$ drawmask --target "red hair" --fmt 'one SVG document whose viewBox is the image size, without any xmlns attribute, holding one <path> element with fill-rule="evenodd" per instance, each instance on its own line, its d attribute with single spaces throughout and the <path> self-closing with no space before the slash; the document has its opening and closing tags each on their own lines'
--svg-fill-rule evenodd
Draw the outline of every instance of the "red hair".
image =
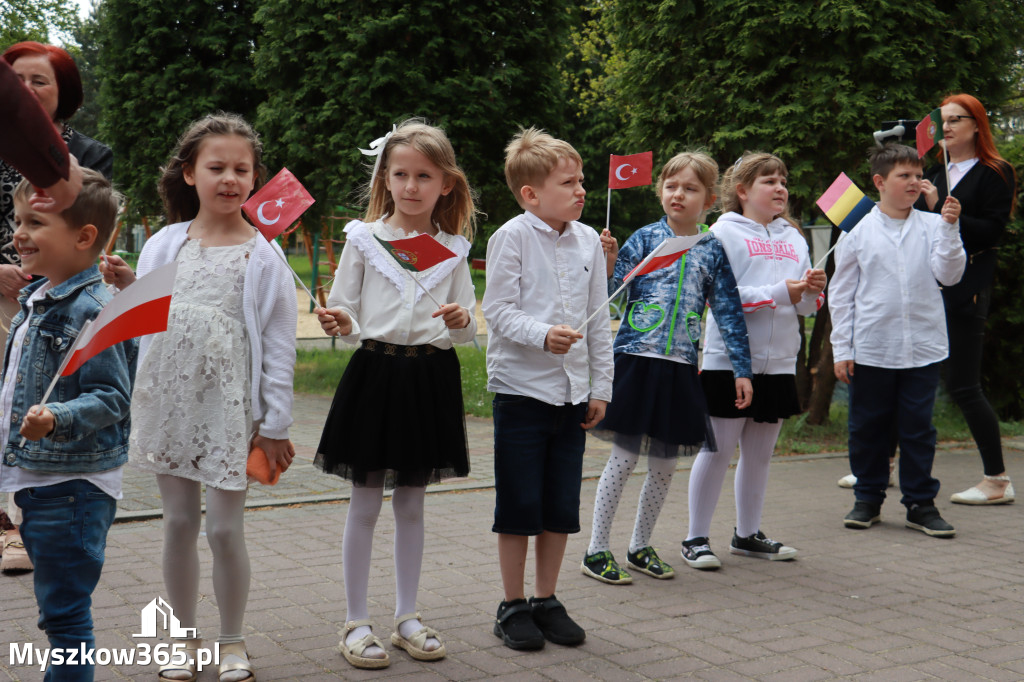
<svg viewBox="0 0 1024 682">
<path fill-rule="evenodd" d="M 1001 156 L 995 146 L 986 110 L 980 101 L 972 95 L 964 93 L 949 94 L 939 105 L 956 104 L 967 110 L 977 125 L 977 132 L 975 140 L 975 154 L 980 162 L 996 171 L 1010 187 L 1012 192 L 1011 215 L 1016 205 L 1016 175 L 1014 167 Z M 939 159 L 944 154 L 939 148 Z"/>
<path fill-rule="evenodd" d="M 79 108 L 83 101 L 83 91 L 80 73 L 74 61 L 68 52 L 58 46 L 48 45 L 33 41 L 23 41 L 10 46 L 0 56 L 3 60 L 12 65 L 17 59 L 27 56 L 43 56 L 47 58 L 55 74 L 58 90 L 58 102 L 55 119 L 66 122 Z"/>
</svg>

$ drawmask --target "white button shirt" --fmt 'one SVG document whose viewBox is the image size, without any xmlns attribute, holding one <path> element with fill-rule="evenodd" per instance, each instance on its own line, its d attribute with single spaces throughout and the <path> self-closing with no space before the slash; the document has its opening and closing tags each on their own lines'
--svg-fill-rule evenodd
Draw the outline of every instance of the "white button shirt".
<svg viewBox="0 0 1024 682">
<path fill-rule="evenodd" d="M 488 390 L 530 397 L 552 405 L 579 404 L 591 398 L 610 402 L 612 391 L 613 358 L 604 256 L 597 231 L 578 222 L 569 222 L 561 235 L 529 211 L 505 223 L 488 241 L 486 268 L 487 287 L 481 306 L 489 331 L 487 354 Z M 546 334 L 552 326 L 562 323 L 578 330 L 583 321 L 600 306 L 600 311 L 582 332 L 584 337 L 571 346 L 568 354 L 556 355 L 544 350 Z"/>
<path fill-rule="evenodd" d="M 959 281 L 966 265 L 966 256 L 959 234 L 959 223 L 949 224 L 936 214 L 912 210 L 905 221 L 890 219 L 877 206 L 849 232 L 836 249 L 836 267 L 830 286 L 829 302 L 833 327 L 831 338 L 835 363 L 852 360 L 859 364 L 888 369 L 906 369 L 926 366 L 945 359 L 949 353 L 943 302 L 939 285 L 951 286 Z"/>
</svg>

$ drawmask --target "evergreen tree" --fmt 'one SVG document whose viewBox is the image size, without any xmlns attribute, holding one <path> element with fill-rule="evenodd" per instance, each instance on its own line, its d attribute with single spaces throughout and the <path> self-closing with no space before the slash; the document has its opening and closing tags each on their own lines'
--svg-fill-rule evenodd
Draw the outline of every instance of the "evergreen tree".
<svg viewBox="0 0 1024 682">
<path fill-rule="evenodd" d="M 0 4 L 0 51 L 17 42 L 29 40 L 45 43 L 53 41 L 57 44 L 71 36 L 79 22 L 77 5 L 70 0 L 2 0 Z"/>
<path fill-rule="evenodd" d="M 558 69 L 564 55 L 569 13 L 564 2 L 486 0 L 471 4 L 449 0 L 429 0 L 417 3 L 392 0 L 264 0 L 256 19 L 262 30 L 255 59 L 259 80 L 269 93 L 257 119 L 276 164 L 287 164 L 319 201 L 310 212 L 359 203 L 358 190 L 367 180 L 369 162 L 357 151 L 407 117 L 420 116 L 445 129 L 472 186 L 479 192 L 479 205 L 490 225 L 498 225 L 519 211 L 503 179 L 503 147 L 520 126 L 539 125 L 556 135 L 563 134 L 564 91 Z"/>
<path fill-rule="evenodd" d="M 251 59 L 253 30 L 252 17 L 255 0 L 104 0 L 99 31 L 101 47 L 97 69 L 101 82 L 100 101 L 102 112 L 99 138 L 115 150 L 115 179 L 129 198 L 128 211 L 132 217 L 159 215 L 162 210 L 155 183 L 179 135 L 197 118 L 220 110 L 238 113 L 251 120 L 261 93 L 253 84 Z"/>
</svg>

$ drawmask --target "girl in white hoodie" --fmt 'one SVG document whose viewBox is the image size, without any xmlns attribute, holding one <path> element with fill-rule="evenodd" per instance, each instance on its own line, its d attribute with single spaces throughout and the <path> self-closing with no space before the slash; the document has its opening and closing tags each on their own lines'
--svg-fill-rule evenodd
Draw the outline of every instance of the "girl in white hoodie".
<svg viewBox="0 0 1024 682">
<path fill-rule="evenodd" d="M 806 239 L 788 217 L 787 169 L 781 160 L 768 153 L 747 153 L 723 175 L 721 193 L 724 213 L 711 229 L 723 246 L 735 275 L 745 315 L 752 362 L 754 396 L 750 407 L 737 409 L 732 369 L 717 323 L 709 310 L 701 376 L 718 447 L 717 451 L 702 450 L 693 465 L 689 485 L 690 533 L 683 543 L 682 556 L 690 567 L 713 570 L 722 564 L 710 549 L 709 538 L 711 522 L 727 469 L 738 442 L 741 451 L 735 479 L 737 521 L 730 553 L 773 560 L 794 559 L 798 551 L 766 537 L 760 528 L 769 464 L 784 418 L 801 412 L 795 385 L 795 363 L 800 344 L 799 315 L 810 314 L 821 306 L 826 279 L 823 270 L 811 270 Z"/>
</svg>

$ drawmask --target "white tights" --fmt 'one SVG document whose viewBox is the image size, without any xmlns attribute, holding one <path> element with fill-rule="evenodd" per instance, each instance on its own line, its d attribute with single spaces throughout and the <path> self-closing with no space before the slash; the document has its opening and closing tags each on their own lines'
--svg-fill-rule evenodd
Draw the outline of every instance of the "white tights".
<svg viewBox="0 0 1024 682">
<path fill-rule="evenodd" d="M 368 589 L 374 529 L 382 507 L 383 484 L 370 479 L 367 486 L 353 486 L 342 544 L 343 572 L 347 606 L 346 622 L 368 618 Z M 396 582 L 395 618 L 415 612 L 424 548 L 424 511 L 425 487 L 402 486 L 394 489 L 392 496 L 392 506 L 395 518 L 394 559 Z M 402 623 L 400 630 L 403 637 L 409 637 L 423 626 L 417 618 Z M 347 639 L 349 643 L 371 632 L 367 626 L 354 629 Z M 436 639 L 429 638 L 425 646 L 428 650 L 440 646 Z M 372 647 L 363 654 L 375 658 L 378 654 L 377 647 Z"/>
<path fill-rule="evenodd" d="M 213 585 L 220 616 L 220 641 L 240 641 L 244 616 L 250 584 L 250 564 L 244 537 L 244 513 L 245 491 L 231 491 L 207 487 L 206 534 L 213 557 Z M 197 543 L 201 522 L 201 486 L 199 482 L 171 475 L 156 475 L 163 503 L 164 526 L 163 571 L 168 600 L 183 627 L 197 627 L 196 618 L 199 581 L 199 559 Z"/>
<path fill-rule="evenodd" d="M 735 493 L 737 514 L 736 533 L 743 538 L 759 532 L 767 484 L 770 460 L 783 422 L 760 423 L 744 418 L 733 419 L 711 417 L 718 448 L 717 452 L 702 450 L 697 457 L 690 474 L 688 498 L 690 519 L 688 539 L 709 537 L 712 517 L 722 489 L 726 472 L 738 443 L 740 448 L 740 456 L 735 477 Z"/>
<path fill-rule="evenodd" d="M 588 554 L 592 554 L 610 549 L 610 535 L 612 524 L 625 484 L 639 460 L 639 454 L 631 452 L 618 445 L 613 445 L 608 462 L 599 481 L 595 499 L 592 526 L 592 533 Z M 665 500 L 675 469 L 677 458 L 648 457 L 648 472 L 639 498 L 634 528 L 629 547 L 631 553 L 649 545 L 653 530 Z"/>
</svg>

